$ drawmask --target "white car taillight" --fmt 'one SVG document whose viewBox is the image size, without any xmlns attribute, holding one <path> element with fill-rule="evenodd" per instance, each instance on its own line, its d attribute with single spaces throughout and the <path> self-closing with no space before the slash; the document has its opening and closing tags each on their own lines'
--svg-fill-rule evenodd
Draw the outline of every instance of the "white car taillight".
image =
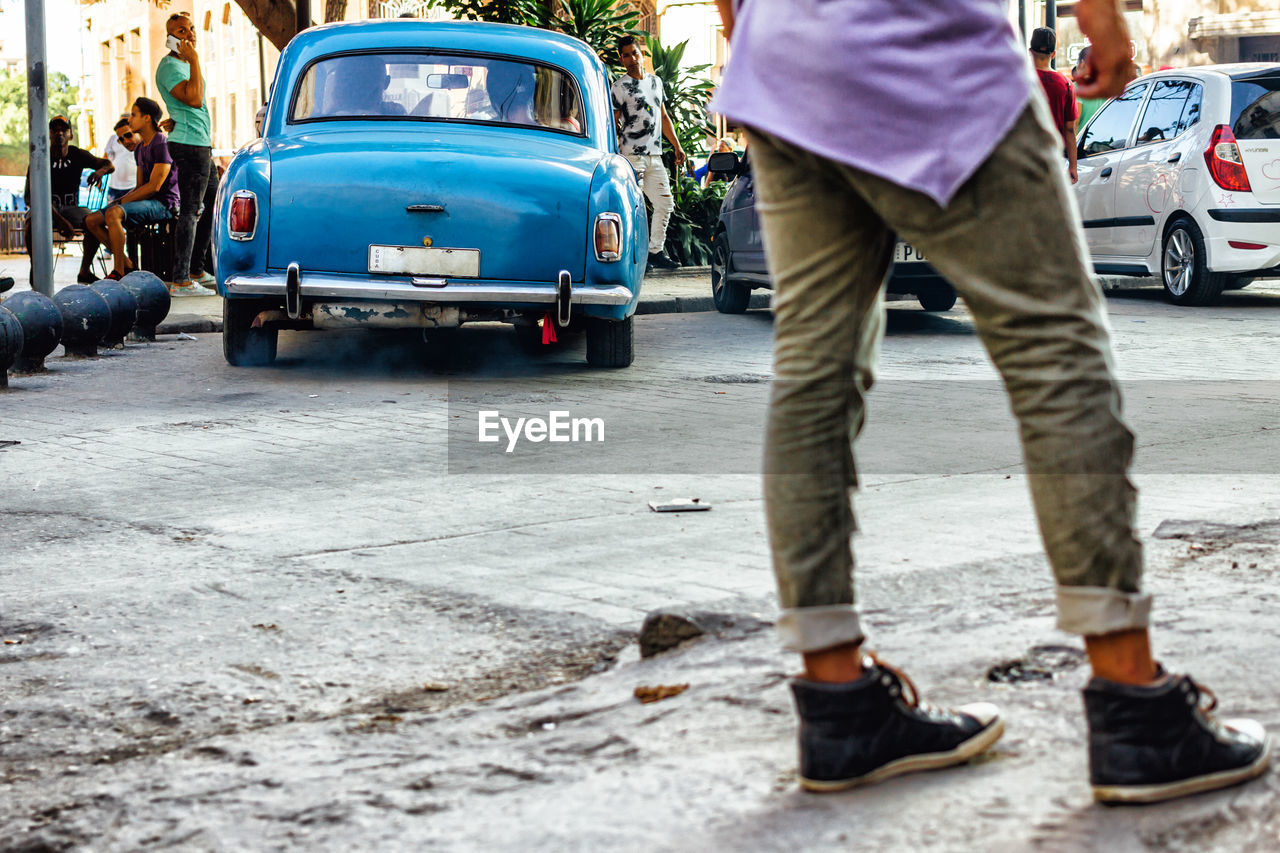
<svg viewBox="0 0 1280 853">
<path fill-rule="evenodd" d="M 1209 146 L 1204 155 L 1210 174 L 1217 185 L 1226 190 L 1237 192 L 1251 192 L 1251 187 L 1234 134 L 1228 125 L 1218 125 L 1214 130 Z"/>
<path fill-rule="evenodd" d="M 234 193 L 231 200 L 228 222 L 228 234 L 232 240 L 247 241 L 252 239 L 256 230 L 257 212 L 256 195 L 250 191 L 241 190 Z"/>
<path fill-rule="evenodd" d="M 597 260 L 604 262 L 617 262 L 621 256 L 621 220 L 618 213 L 601 213 L 596 218 L 594 230 L 594 249 Z"/>
</svg>

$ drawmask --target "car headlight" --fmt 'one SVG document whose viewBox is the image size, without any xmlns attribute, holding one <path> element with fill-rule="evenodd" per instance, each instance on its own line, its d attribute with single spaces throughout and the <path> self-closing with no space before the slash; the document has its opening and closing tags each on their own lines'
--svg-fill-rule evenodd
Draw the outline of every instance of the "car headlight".
<svg viewBox="0 0 1280 853">
<path fill-rule="evenodd" d="M 597 260 L 604 262 L 617 262 L 621 256 L 621 219 L 620 214 L 609 212 L 599 214 L 596 218 L 594 229 L 594 247 Z"/>
</svg>

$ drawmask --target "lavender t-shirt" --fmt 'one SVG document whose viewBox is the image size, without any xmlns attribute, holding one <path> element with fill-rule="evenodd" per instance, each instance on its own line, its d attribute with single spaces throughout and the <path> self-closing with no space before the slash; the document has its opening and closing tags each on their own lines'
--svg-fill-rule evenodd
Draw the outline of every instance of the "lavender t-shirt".
<svg viewBox="0 0 1280 853">
<path fill-rule="evenodd" d="M 138 178 L 141 185 L 149 182 L 152 166 L 157 163 L 167 163 L 172 167 L 164 182 L 152 198 L 172 210 L 177 210 L 179 206 L 179 195 L 177 175 L 177 169 L 170 154 L 165 134 L 157 132 L 149 143 L 138 145 L 134 151 Z"/>
<path fill-rule="evenodd" d="M 944 205 L 990 154 L 1027 105 L 1032 90 L 1032 69 L 999 0 L 746 0 L 739 5 L 728 66 L 711 110 L 817 153 L 926 194 Z"/>
</svg>

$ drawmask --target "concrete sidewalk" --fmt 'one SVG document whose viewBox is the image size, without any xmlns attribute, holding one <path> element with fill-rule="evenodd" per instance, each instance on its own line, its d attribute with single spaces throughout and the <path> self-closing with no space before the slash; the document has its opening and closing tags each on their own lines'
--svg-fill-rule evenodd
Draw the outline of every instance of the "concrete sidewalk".
<svg viewBox="0 0 1280 853">
<path fill-rule="evenodd" d="M 637 314 L 665 314 L 715 311 L 710 288 L 710 267 L 690 267 L 672 272 L 656 271 L 648 275 L 642 288 Z M 201 297 L 178 297 L 173 300 L 169 316 L 157 329 L 159 334 L 222 332 L 222 298 L 218 296 Z M 13 292 L 28 289 L 30 262 L 26 255 L 0 254 L 0 276 L 12 276 L 16 282 Z M 54 277 L 55 291 L 75 283 L 80 257 L 74 253 L 57 257 Z M 750 308 L 768 308 L 770 292 L 762 290 L 753 293 Z"/>
</svg>

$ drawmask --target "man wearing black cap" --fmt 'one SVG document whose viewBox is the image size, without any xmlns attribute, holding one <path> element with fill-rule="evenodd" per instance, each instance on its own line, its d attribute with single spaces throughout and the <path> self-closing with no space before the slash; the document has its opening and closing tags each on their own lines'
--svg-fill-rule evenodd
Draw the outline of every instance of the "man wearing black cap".
<svg viewBox="0 0 1280 853">
<path fill-rule="evenodd" d="M 83 169 L 90 168 L 95 170 L 89 180 L 90 185 L 96 183 L 105 175 L 113 171 L 111 162 L 69 144 L 71 133 L 70 122 L 60 114 L 49 121 L 50 141 L 50 180 L 52 199 L 53 227 L 66 239 L 73 239 L 76 229 L 83 229 L 84 221 L 90 210 L 79 205 L 80 179 Z M 91 271 L 91 264 L 101 243 L 85 230 L 83 246 L 83 256 L 77 282 L 92 283 L 98 279 Z M 30 201 L 30 175 L 28 170 L 24 196 L 28 206 L 28 215 L 24 220 L 25 244 L 30 252 L 31 234 L 29 209 Z"/>
<path fill-rule="evenodd" d="M 1065 77 L 1051 68 L 1051 63 L 1056 52 L 1056 35 L 1053 29 L 1041 26 L 1033 31 L 1030 43 L 1030 50 L 1038 78 L 1049 102 L 1051 115 L 1064 143 L 1064 154 L 1067 160 L 1070 179 L 1073 184 L 1078 181 L 1076 136 L 1077 114 L 1074 91 Z"/>
</svg>

